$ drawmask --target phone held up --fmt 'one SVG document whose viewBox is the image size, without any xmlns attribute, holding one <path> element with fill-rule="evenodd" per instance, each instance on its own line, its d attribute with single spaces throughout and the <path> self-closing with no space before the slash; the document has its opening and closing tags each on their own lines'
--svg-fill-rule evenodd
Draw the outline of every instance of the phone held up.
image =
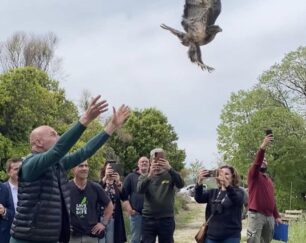
<svg viewBox="0 0 306 243">
<path fill-rule="evenodd" d="M 208 170 L 208 175 L 204 176 L 207 177 L 217 177 L 218 175 L 218 170 Z"/>
<path fill-rule="evenodd" d="M 123 169 L 121 164 L 118 164 L 115 160 L 111 160 L 107 162 L 111 165 L 111 166 L 114 172 L 119 174 L 121 177 L 123 174 Z"/>
<path fill-rule="evenodd" d="M 269 135 L 273 135 L 272 129 L 270 128 L 266 129 L 265 128 L 265 132 L 267 136 Z"/>
<path fill-rule="evenodd" d="M 163 152 L 155 152 L 154 157 L 154 161 L 157 162 L 159 162 L 157 161 L 161 158 L 164 159 L 165 157 Z"/>
</svg>

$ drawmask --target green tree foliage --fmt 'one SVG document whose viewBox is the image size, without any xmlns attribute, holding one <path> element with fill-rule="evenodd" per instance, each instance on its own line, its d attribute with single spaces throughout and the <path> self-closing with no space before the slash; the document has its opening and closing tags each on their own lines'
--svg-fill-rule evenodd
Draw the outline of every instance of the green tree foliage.
<svg viewBox="0 0 306 243">
<path fill-rule="evenodd" d="M 204 163 L 200 161 L 197 158 L 194 162 L 190 163 L 190 175 L 192 182 L 192 183 L 196 183 L 197 177 L 199 172 L 201 168 L 205 168 Z"/>
<path fill-rule="evenodd" d="M 28 67 L 24 68 L 17 68 L 0 75 L 0 128 L 0 162 L 3 170 L 3 165 L 9 156 L 23 156 L 29 152 L 28 140 L 28 136 L 32 129 L 36 127 L 44 124 L 52 126 L 60 133 L 64 132 L 71 123 L 76 121 L 77 117 L 77 110 L 74 104 L 66 99 L 64 91 L 59 88 L 57 81 L 50 79 L 46 73 L 35 68 Z"/>
<path fill-rule="evenodd" d="M 306 47 L 300 47 L 295 51 L 291 52 L 285 56 L 281 62 L 274 65 L 267 71 L 262 74 L 260 78 L 260 86 L 264 88 L 270 92 L 274 99 L 278 101 L 285 106 L 296 111 L 306 117 L 305 109 L 306 107 Z"/>
<path fill-rule="evenodd" d="M 184 167 L 185 151 L 178 149 L 177 142 L 178 137 L 173 128 L 168 122 L 166 116 L 156 109 L 152 108 L 141 110 L 137 110 L 133 111 L 123 128 L 118 132 L 116 136 L 112 137 L 108 145 L 112 148 L 115 153 L 119 158 L 121 163 L 124 164 L 125 171 L 128 172 L 135 168 L 139 157 L 142 156 L 149 156 L 150 151 L 155 148 L 160 147 L 164 149 L 167 154 L 167 158 L 172 166 L 179 171 Z"/>
<path fill-rule="evenodd" d="M 269 92 L 262 89 L 255 89 L 250 91 L 240 91 L 236 94 L 232 94 L 230 99 L 223 109 L 221 116 L 221 123 L 218 127 L 218 149 L 223 153 L 223 158 L 225 163 L 232 161 L 240 147 L 243 139 L 241 138 L 249 137 L 252 142 L 257 139 L 242 129 L 246 124 L 249 124 L 254 114 L 260 110 L 267 109 L 271 109 L 275 107 L 283 107 L 269 96 Z M 265 124 L 260 128 L 263 133 L 264 128 L 269 127 L 269 124 Z M 248 157 L 253 156 L 253 152 L 250 152 Z M 253 148 L 251 151 L 255 150 Z"/>
<path fill-rule="evenodd" d="M 267 150 L 266 154 L 269 164 L 269 172 L 276 185 L 278 204 L 281 209 L 288 209 L 290 205 L 294 208 L 305 208 L 305 203 L 301 197 L 301 193 L 305 192 L 305 185 L 306 169 L 305 165 L 306 157 L 306 123 L 305 118 L 297 108 L 288 104 L 293 104 L 293 100 L 299 100 L 301 105 L 303 100 L 301 93 L 288 85 L 294 79 L 293 76 L 299 77 L 302 85 L 305 80 L 303 76 L 306 70 L 306 65 L 297 67 L 295 66 L 304 61 L 299 62 L 301 53 L 305 53 L 304 49 L 299 48 L 297 52 L 290 53 L 284 59 L 282 65 L 275 65 L 261 76 L 260 84 L 248 91 L 240 91 L 232 96 L 224 108 L 221 115 L 221 123 L 218 128 L 218 148 L 223 156 L 224 162 L 235 166 L 241 174 L 246 175 L 251 162 L 255 159 L 255 154 L 265 135 L 264 130 L 267 128 L 273 128 L 274 140 Z M 292 204 L 289 205 L 290 198 L 292 198 Z M 298 71 L 292 72 L 293 67 Z M 282 79 L 281 83 L 278 79 Z"/>
<path fill-rule="evenodd" d="M 253 111 L 241 119 L 244 107 L 238 106 L 231 110 L 227 105 L 222 114 L 222 122 L 218 128 L 219 150 L 223 155 L 225 162 L 233 165 L 238 169 L 241 174 L 245 176 L 259 146 L 265 136 L 264 129 L 270 127 L 273 129 L 274 141 L 267 150 L 266 156 L 269 162 L 269 171 L 276 184 L 278 202 L 281 208 L 288 208 L 290 185 L 293 181 L 295 201 L 294 206 L 299 207 L 304 206 L 300 194 L 305 191 L 304 179 L 306 175 L 306 169 L 305 165 L 306 157 L 305 145 L 306 141 L 306 127 L 305 120 L 300 116 L 281 106 L 270 106 L 257 109 L 253 106 Z M 252 97 L 253 92 L 251 91 L 250 97 L 244 93 L 247 97 L 241 98 L 240 106 Z"/>
</svg>

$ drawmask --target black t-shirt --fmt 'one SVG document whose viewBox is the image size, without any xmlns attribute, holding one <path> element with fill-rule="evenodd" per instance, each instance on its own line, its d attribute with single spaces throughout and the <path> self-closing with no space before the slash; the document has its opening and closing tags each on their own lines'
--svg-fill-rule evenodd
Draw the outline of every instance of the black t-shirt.
<svg viewBox="0 0 306 243">
<path fill-rule="evenodd" d="M 88 181 L 86 187 L 82 190 L 77 187 L 73 181 L 70 181 L 68 185 L 70 189 L 71 203 L 70 211 L 71 215 L 71 226 L 73 231 L 76 232 L 90 235 L 91 229 L 101 220 L 99 219 L 100 215 L 99 212 L 101 207 L 107 206 L 110 201 L 106 194 L 102 188 L 99 184 L 94 182 Z"/>
</svg>

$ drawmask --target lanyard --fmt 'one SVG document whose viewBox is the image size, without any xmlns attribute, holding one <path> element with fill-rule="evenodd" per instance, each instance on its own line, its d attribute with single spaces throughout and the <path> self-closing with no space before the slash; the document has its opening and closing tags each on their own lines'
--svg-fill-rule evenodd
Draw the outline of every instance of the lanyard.
<svg viewBox="0 0 306 243">
<path fill-rule="evenodd" d="M 222 189 L 220 189 L 215 200 L 216 202 L 218 200 L 220 196 L 222 191 L 220 190 Z M 227 197 L 227 192 L 221 201 L 221 204 L 224 202 L 226 197 Z"/>
</svg>

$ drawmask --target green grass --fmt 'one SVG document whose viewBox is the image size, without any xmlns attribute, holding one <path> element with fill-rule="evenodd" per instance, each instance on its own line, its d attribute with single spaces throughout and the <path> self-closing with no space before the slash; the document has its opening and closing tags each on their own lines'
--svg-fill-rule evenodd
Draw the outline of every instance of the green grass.
<svg viewBox="0 0 306 243">
<path fill-rule="evenodd" d="M 176 203 L 175 201 L 176 206 L 174 207 L 178 210 L 174 210 L 176 211 L 175 217 L 176 227 L 177 229 L 185 227 L 185 225 L 186 225 L 194 220 L 197 216 L 199 212 L 195 210 L 192 210 L 192 208 L 189 208 L 188 203 L 185 198 L 180 196 L 176 196 Z"/>
<path fill-rule="evenodd" d="M 126 234 L 128 241 L 128 243 L 131 237 L 130 226 L 130 224 L 129 217 L 126 212 L 123 212 L 124 220 L 124 222 Z"/>
<path fill-rule="evenodd" d="M 305 243 L 306 241 L 306 222 L 305 220 L 301 220 L 299 221 L 290 223 L 288 231 L 289 231 L 288 242 L 289 243 Z M 273 240 L 272 243 L 281 243 L 281 241 L 279 241 Z M 242 238 L 241 242 L 246 242 L 246 238 Z"/>
</svg>

